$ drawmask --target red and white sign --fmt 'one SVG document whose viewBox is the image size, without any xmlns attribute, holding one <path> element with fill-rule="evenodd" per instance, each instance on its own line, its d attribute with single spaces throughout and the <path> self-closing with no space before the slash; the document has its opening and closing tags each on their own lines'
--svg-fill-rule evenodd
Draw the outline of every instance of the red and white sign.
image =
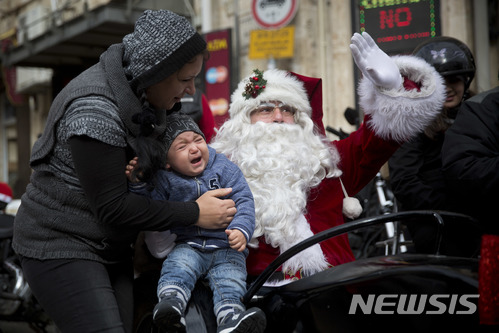
<svg viewBox="0 0 499 333">
<path fill-rule="evenodd" d="M 288 24 L 294 17 L 296 13 L 298 5 L 298 0 L 252 0 L 252 12 L 253 16 L 259 25 L 264 28 L 278 29 Z"/>
</svg>

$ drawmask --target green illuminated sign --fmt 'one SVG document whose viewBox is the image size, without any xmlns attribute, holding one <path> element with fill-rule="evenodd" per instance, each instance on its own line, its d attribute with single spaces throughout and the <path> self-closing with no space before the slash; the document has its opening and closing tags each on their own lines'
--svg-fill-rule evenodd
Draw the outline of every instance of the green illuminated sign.
<svg viewBox="0 0 499 333">
<path fill-rule="evenodd" d="M 374 0 L 370 1 L 364 0 L 359 0 L 357 3 L 358 15 L 357 19 L 359 32 L 367 31 L 384 51 L 391 54 L 400 53 L 411 53 L 414 48 L 420 43 L 426 39 L 440 35 L 440 4 L 439 0 L 394 0 L 380 1 Z"/>
</svg>

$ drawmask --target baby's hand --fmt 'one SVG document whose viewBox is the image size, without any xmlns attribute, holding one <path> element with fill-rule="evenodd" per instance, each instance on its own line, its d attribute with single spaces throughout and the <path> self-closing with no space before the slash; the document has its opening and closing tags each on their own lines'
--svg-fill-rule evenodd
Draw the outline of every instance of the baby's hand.
<svg viewBox="0 0 499 333">
<path fill-rule="evenodd" d="M 236 250 L 240 252 L 244 251 L 246 248 L 246 239 L 244 235 L 240 230 L 236 229 L 228 230 L 228 229 L 224 231 L 228 236 L 229 244 L 231 248 Z"/>
<path fill-rule="evenodd" d="M 129 181 L 133 183 L 139 182 L 139 180 L 135 177 L 133 172 L 138 165 L 138 157 L 134 157 L 133 159 L 129 161 L 128 165 L 126 167 L 125 173 Z"/>
</svg>

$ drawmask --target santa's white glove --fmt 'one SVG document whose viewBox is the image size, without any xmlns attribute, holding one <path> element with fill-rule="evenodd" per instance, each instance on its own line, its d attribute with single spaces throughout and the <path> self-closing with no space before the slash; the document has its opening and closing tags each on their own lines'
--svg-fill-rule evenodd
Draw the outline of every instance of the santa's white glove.
<svg viewBox="0 0 499 333">
<path fill-rule="evenodd" d="M 356 32 L 352 37 L 350 47 L 354 60 L 356 64 L 365 77 L 377 86 L 387 89 L 397 89 L 401 87 L 403 81 L 399 71 L 399 69 L 392 59 L 378 47 L 372 38 L 367 32 L 363 32 L 362 35 Z"/>
<path fill-rule="evenodd" d="M 175 241 L 177 236 L 169 231 L 160 231 L 162 232 L 154 231 L 145 231 L 145 242 L 150 252 L 155 258 L 162 259 L 166 257 L 171 251 L 175 245 Z"/>
</svg>

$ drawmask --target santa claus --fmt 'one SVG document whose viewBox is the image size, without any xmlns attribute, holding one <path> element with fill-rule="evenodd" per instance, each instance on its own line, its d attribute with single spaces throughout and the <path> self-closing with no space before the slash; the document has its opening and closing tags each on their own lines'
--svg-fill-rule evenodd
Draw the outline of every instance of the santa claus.
<svg viewBox="0 0 499 333">
<path fill-rule="evenodd" d="M 345 216 L 356 217 L 360 212 L 344 206 L 344 199 L 357 193 L 371 180 L 400 144 L 422 131 L 437 114 L 445 98 L 445 89 L 441 78 L 432 66 L 420 59 L 410 56 L 389 57 L 380 50 L 367 33 L 353 35 L 351 47 L 355 62 L 363 74 L 359 87 L 360 105 L 365 115 L 363 125 L 344 140 L 331 142 L 327 140 L 322 122 L 322 88 L 320 80 L 277 69 L 257 71 L 241 81 L 231 97 L 230 117 L 220 129 L 211 145 L 218 151 L 225 154 L 241 168 L 253 192 L 256 210 L 256 227 L 247 262 L 248 276 L 257 276 L 280 254 L 301 241 L 319 232 L 344 223 Z M 282 267 L 282 278 L 289 279 L 300 278 L 339 264 L 355 260 L 346 236 L 342 235 L 318 244 L 289 259 Z"/>
</svg>

